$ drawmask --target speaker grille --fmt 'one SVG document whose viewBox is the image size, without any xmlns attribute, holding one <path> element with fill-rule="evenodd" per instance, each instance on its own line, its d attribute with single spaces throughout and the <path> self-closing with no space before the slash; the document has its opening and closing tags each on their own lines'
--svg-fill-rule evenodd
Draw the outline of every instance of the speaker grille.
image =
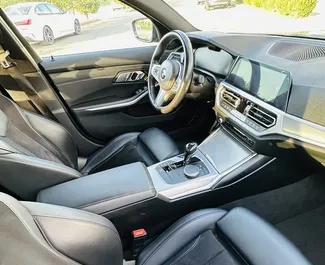
<svg viewBox="0 0 325 265">
<path fill-rule="evenodd" d="M 268 54 L 278 57 L 293 61 L 305 61 L 323 57 L 325 57 L 325 46 L 319 45 L 306 44 L 289 42 L 285 41 L 280 41 L 275 43 L 269 48 Z"/>
</svg>

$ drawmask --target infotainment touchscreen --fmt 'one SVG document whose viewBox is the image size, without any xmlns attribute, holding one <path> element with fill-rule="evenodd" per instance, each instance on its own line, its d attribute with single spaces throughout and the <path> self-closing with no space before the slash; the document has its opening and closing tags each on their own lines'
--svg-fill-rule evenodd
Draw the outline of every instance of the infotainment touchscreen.
<svg viewBox="0 0 325 265">
<path fill-rule="evenodd" d="M 290 88 L 291 84 L 291 77 L 290 73 L 284 70 L 278 69 L 267 65 L 243 58 L 239 58 L 236 62 L 231 72 L 226 79 L 226 82 L 238 88 L 243 90 L 260 99 L 274 106 L 279 109 L 284 110 L 286 109 L 287 102 Z"/>
</svg>

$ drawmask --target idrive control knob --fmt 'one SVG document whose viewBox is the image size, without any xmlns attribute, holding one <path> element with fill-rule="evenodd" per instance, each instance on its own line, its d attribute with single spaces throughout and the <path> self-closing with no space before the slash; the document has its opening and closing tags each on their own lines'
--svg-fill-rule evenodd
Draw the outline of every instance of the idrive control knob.
<svg viewBox="0 0 325 265">
<path fill-rule="evenodd" d="M 196 178 L 197 177 L 198 177 L 200 172 L 198 167 L 194 165 L 186 165 L 184 169 L 184 174 L 187 178 L 192 179 Z"/>
</svg>

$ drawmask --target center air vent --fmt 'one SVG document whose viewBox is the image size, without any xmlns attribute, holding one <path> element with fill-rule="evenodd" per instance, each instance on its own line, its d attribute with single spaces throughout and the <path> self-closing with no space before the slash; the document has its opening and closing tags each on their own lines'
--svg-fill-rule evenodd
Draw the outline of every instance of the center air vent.
<svg viewBox="0 0 325 265">
<path fill-rule="evenodd" d="M 321 45 L 317 45 L 302 43 L 283 41 L 278 41 L 272 45 L 268 51 L 268 54 L 285 59 L 293 61 L 305 61 L 323 57 L 325 57 L 325 46 Z"/>
<path fill-rule="evenodd" d="M 276 122 L 276 115 L 257 105 L 255 104 L 251 106 L 247 113 L 247 116 L 261 125 L 266 128 L 269 128 L 273 126 Z"/>
<path fill-rule="evenodd" d="M 221 94 L 222 99 L 229 104 L 235 108 L 237 108 L 239 106 L 240 102 L 240 95 L 239 95 L 236 93 L 227 89 L 224 89 Z"/>
</svg>

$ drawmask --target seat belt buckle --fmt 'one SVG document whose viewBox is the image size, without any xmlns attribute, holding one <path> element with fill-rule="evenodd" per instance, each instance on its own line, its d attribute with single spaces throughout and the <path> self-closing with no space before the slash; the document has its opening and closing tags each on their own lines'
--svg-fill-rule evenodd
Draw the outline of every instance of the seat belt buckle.
<svg viewBox="0 0 325 265">
<path fill-rule="evenodd" d="M 132 254 L 134 258 L 136 258 L 141 250 L 142 250 L 147 237 L 147 231 L 146 233 L 145 229 L 138 229 L 133 231 L 132 232 L 133 239 L 132 250 Z"/>
<path fill-rule="evenodd" d="M 7 69 L 14 66 L 15 65 L 7 60 L 7 59 L 10 54 L 10 52 L 8 51 L 6 51 L 0 54 L 0 62 L 1 66 L 3 69 Z"/>
</svg>

